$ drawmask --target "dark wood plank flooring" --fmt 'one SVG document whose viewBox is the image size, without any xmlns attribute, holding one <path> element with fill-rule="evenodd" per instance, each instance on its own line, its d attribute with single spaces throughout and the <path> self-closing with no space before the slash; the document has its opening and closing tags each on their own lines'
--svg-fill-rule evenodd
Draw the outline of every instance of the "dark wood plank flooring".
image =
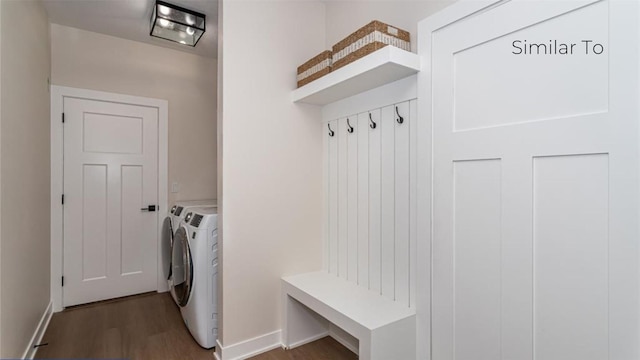
<svg viewBox="0 0 640 360">
<path fill-rule="evenodd" d="M 316 341 L 296 348 L 291 350 L 286 351 L 280 348 L 251 358 L 250 360 L 353 360 L 358 359 L 358 356 L 337 342 L 337 341 L 330 337 L 326 337 Z"/>
<path fill-rule="evenodd" d="M 60 313 L 54 314 L 42 342 L 50 344 L 39 348 L 36 359 L 60 359 L 101 358 L 143 360 L 151 359 L 182 360 L 187 359 L 198 360 L 203 359 L 210 360 L 214 358 L 212 350 L 202 349 L 193 339 L 183 322 L 179 310 L 168 293 L 151 293 L 70 308 Z M 346 360 L 357 359 L 357 356 L 331 338 L 325 338 L 289 351 L 278 349 L 256 356 L 251 360 Z"/>
</svg>

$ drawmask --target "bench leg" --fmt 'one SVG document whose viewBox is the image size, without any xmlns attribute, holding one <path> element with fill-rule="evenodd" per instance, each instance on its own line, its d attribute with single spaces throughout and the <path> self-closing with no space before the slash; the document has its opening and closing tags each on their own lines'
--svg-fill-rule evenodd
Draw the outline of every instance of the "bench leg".
<svg viewBox="0 0 640 360">
<path fill-rule="evenodd" d="M 284 346 L 288 349 L 294 348 L 316 340 L 329 335 L 329 321 L 308 308 L 284 292 L 283 297 L 284 308 L 283 317 L 283 330 L 282 341 Z"/>
<path fill-rule="evenodd" d="M 415 327 L 415 316 L 407 319 L 401 320 L 378 329 L 373 330 L 370 335 L 359 339 L 359 360 L 416 360 Z"/>
</svg>

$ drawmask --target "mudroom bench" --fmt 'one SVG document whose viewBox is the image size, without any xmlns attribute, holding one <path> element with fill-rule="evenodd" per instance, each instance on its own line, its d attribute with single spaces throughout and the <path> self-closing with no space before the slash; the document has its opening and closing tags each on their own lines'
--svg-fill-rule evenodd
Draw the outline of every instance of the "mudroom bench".
<svg viewBox="0 0 640 360">
<path fill-rule="evenodd" d="M 328 335 L 330 323 L 337 326 L 358 340 L 359 360 L 406 360 L 415 359 L 415 310 L 386 298 L 377 293 L 325 272 L 313 272 L 281 278 L 284 309 L 283 314 L 283 333 L 282 340 L 285 348 L 293 348 Z"/>
</svg>

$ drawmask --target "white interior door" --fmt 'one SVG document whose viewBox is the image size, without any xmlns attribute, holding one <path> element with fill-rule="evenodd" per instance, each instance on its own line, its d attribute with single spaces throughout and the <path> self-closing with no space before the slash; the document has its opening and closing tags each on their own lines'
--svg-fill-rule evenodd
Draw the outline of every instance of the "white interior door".
<svg viewBox="0 0 640 360">
<path fill-rule="evenodd" d="M 158 205 L 158 108 L 87 99 L 65 98 L 63 103 L 65 116 L 64 133 L 64 271 L 63 304 L 68 306 L 156 290 L 157 267 L 158 212 L 142 210 L 150 205 Z"/>
<path fill-rule="evenodd" d="M 638 236 L 638 151 L 639 13 L 637 1 L 517 1 L 504 2 L 427 34 L 431 42 L 431 61 L 434 162 L 432 270 L 432 360 L 568 360 L 639 359 Z M 569 43 L 568 55 L 556 43 Z"/>
</svg>

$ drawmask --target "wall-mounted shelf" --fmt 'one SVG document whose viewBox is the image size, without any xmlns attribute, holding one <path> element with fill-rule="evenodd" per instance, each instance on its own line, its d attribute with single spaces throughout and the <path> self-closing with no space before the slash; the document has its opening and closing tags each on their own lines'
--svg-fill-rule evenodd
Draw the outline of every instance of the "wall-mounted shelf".
<svg viewBox="0 0 640 360">
<path fill-rule="evenodd" d="M 420 71 L 420 60 L 418 55 L 392 46 L 387 46 L 381 49 L 339 69 L 292 92 L 292 101 L 320 105 L 325 105 L 392 82 L 407 77 Z"/>
</svg>

